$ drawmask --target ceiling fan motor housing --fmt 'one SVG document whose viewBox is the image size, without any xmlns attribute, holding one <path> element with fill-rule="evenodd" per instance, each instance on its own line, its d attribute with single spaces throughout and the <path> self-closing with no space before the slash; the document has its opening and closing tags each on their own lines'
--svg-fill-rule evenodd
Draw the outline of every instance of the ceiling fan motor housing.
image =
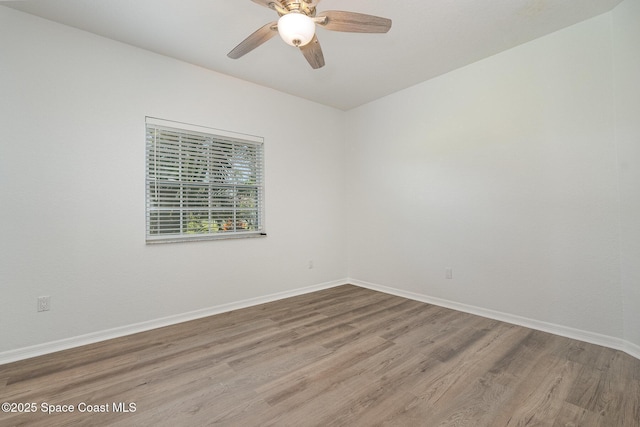
<svg viewBox="0 0 640 427">
<path fill-rule="evenodd" d="M 311 17 L 315 17 L 316 13 L 316 6 L 319 0 L 278 0 L 270 3 L 270 7 L 276 10 L 280 16 L 284 15 L 290 12 L 299 12 L 307 16 Z"/>
</svg>

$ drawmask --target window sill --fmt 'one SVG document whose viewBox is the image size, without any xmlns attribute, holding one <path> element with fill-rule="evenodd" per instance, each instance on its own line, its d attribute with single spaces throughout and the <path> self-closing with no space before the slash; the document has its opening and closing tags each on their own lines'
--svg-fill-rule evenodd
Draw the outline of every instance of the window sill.
<svg viewBox="0 0 640 427">
<path fill-rule="evenodd" d="M 249 233 L 239 233 L 216 235 L 183 236 L 159 237 L 147 237 L 146 244 L 150 245 L 170 243 L 178 243 L 210 241 L 245 239 L 252 238 L 263 238 L 268 236 L 265 232 L 253 232 Z"/>
</svg>

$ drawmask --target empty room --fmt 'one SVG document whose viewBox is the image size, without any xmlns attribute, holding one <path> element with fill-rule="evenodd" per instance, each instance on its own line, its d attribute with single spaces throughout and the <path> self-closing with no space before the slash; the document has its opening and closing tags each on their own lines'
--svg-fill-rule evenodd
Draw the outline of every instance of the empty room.
<svg viewBox="0 0 640 427">
<path fill-rule="evenodd" d="M 0 426 L 204 426 L 640 426 L 640 0 L 367 1 L 363 0 L 26 0 L 0 3 Z"/>
</svg>

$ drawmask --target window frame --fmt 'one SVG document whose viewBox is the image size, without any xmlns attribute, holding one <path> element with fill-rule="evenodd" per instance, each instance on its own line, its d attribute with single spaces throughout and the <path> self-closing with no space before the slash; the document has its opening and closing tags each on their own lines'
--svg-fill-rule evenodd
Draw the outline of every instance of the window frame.
<svg viewBox="0 0 640 427">
<path fill-rule="evenodd" d="M 266 236 L 264 214 L 264 137 L 244 134 L 207 127 L 150 117 L 145 117 L 145 232 L 147 244 L 260 237 Z M 189 229 L 192 220 L 206 222 L 202 217 L 203 212 L 209 214 L 206 223 L 207 232 L 195 232 Z M 204 161 L 207 166 L 197 170 L 203 179 L 195 179 L 183 170 L 194 169 L 194 161 Z M 224 214 L 233 214 L 223 225 L 230 224 L 230 230 L 221 226 Z M 182 154 L 194 146 L 199 150 L 196 154 Z M 251 204 L 249 208 L 239 206 L 243 202 Z M 158 131 L 163 132 L 162 140 L 158 141 Z M 215 163 L 221 163 L 221 158 L 225 166 L 211 166 Z M 169 178 L 170 173 L 177 174 L 177 179 Z M 159 160 L 159 153 L 165 154 L 164 160 Z M 175 226 L 162 232 L 162 227 Z M 171 158 L 176 158 L 175 165 L 171 163 Z M 165 150 L 174 150 L 169 156 Z M 197 192 L 200 199 L 192 197 Z M 244 179 L 255 183 L 240 182 Z M 178 172 L 170 172 L 171 166 Z M 202 146 L 197 146 L 198 141 L 203 142 Z M 177 139 L 170 140 L 168 134 Z M 208 154 L 202 156 L 201 149 Z"/>
</svg>

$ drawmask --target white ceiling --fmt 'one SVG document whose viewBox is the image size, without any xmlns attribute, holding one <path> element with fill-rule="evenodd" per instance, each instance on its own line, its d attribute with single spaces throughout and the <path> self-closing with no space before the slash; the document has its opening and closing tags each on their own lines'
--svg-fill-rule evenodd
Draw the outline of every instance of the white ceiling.
<svg viewBox="0 0 640 427">
<path fill-rule="evenodd" d="M 317 32 L 324 54 L 326 66 L 314 71 L 298 50 L 285 44 L 278 36 L 238 60 L 229 59 L 226 54 L 247 36 L 263 25 L 277 19 L 276 13 L 249 0 L 27 0 L 23 1 L 4 1 L 0 4 L 252 82 L 344 110 L 355 107 L 610 10 L 622 0 L 322 0 L 316 10 L 346 10 L 391 18 L 394 24 L 388 34 L 363 34 L 332 32 L 321 28 Z"/>
</svg>

